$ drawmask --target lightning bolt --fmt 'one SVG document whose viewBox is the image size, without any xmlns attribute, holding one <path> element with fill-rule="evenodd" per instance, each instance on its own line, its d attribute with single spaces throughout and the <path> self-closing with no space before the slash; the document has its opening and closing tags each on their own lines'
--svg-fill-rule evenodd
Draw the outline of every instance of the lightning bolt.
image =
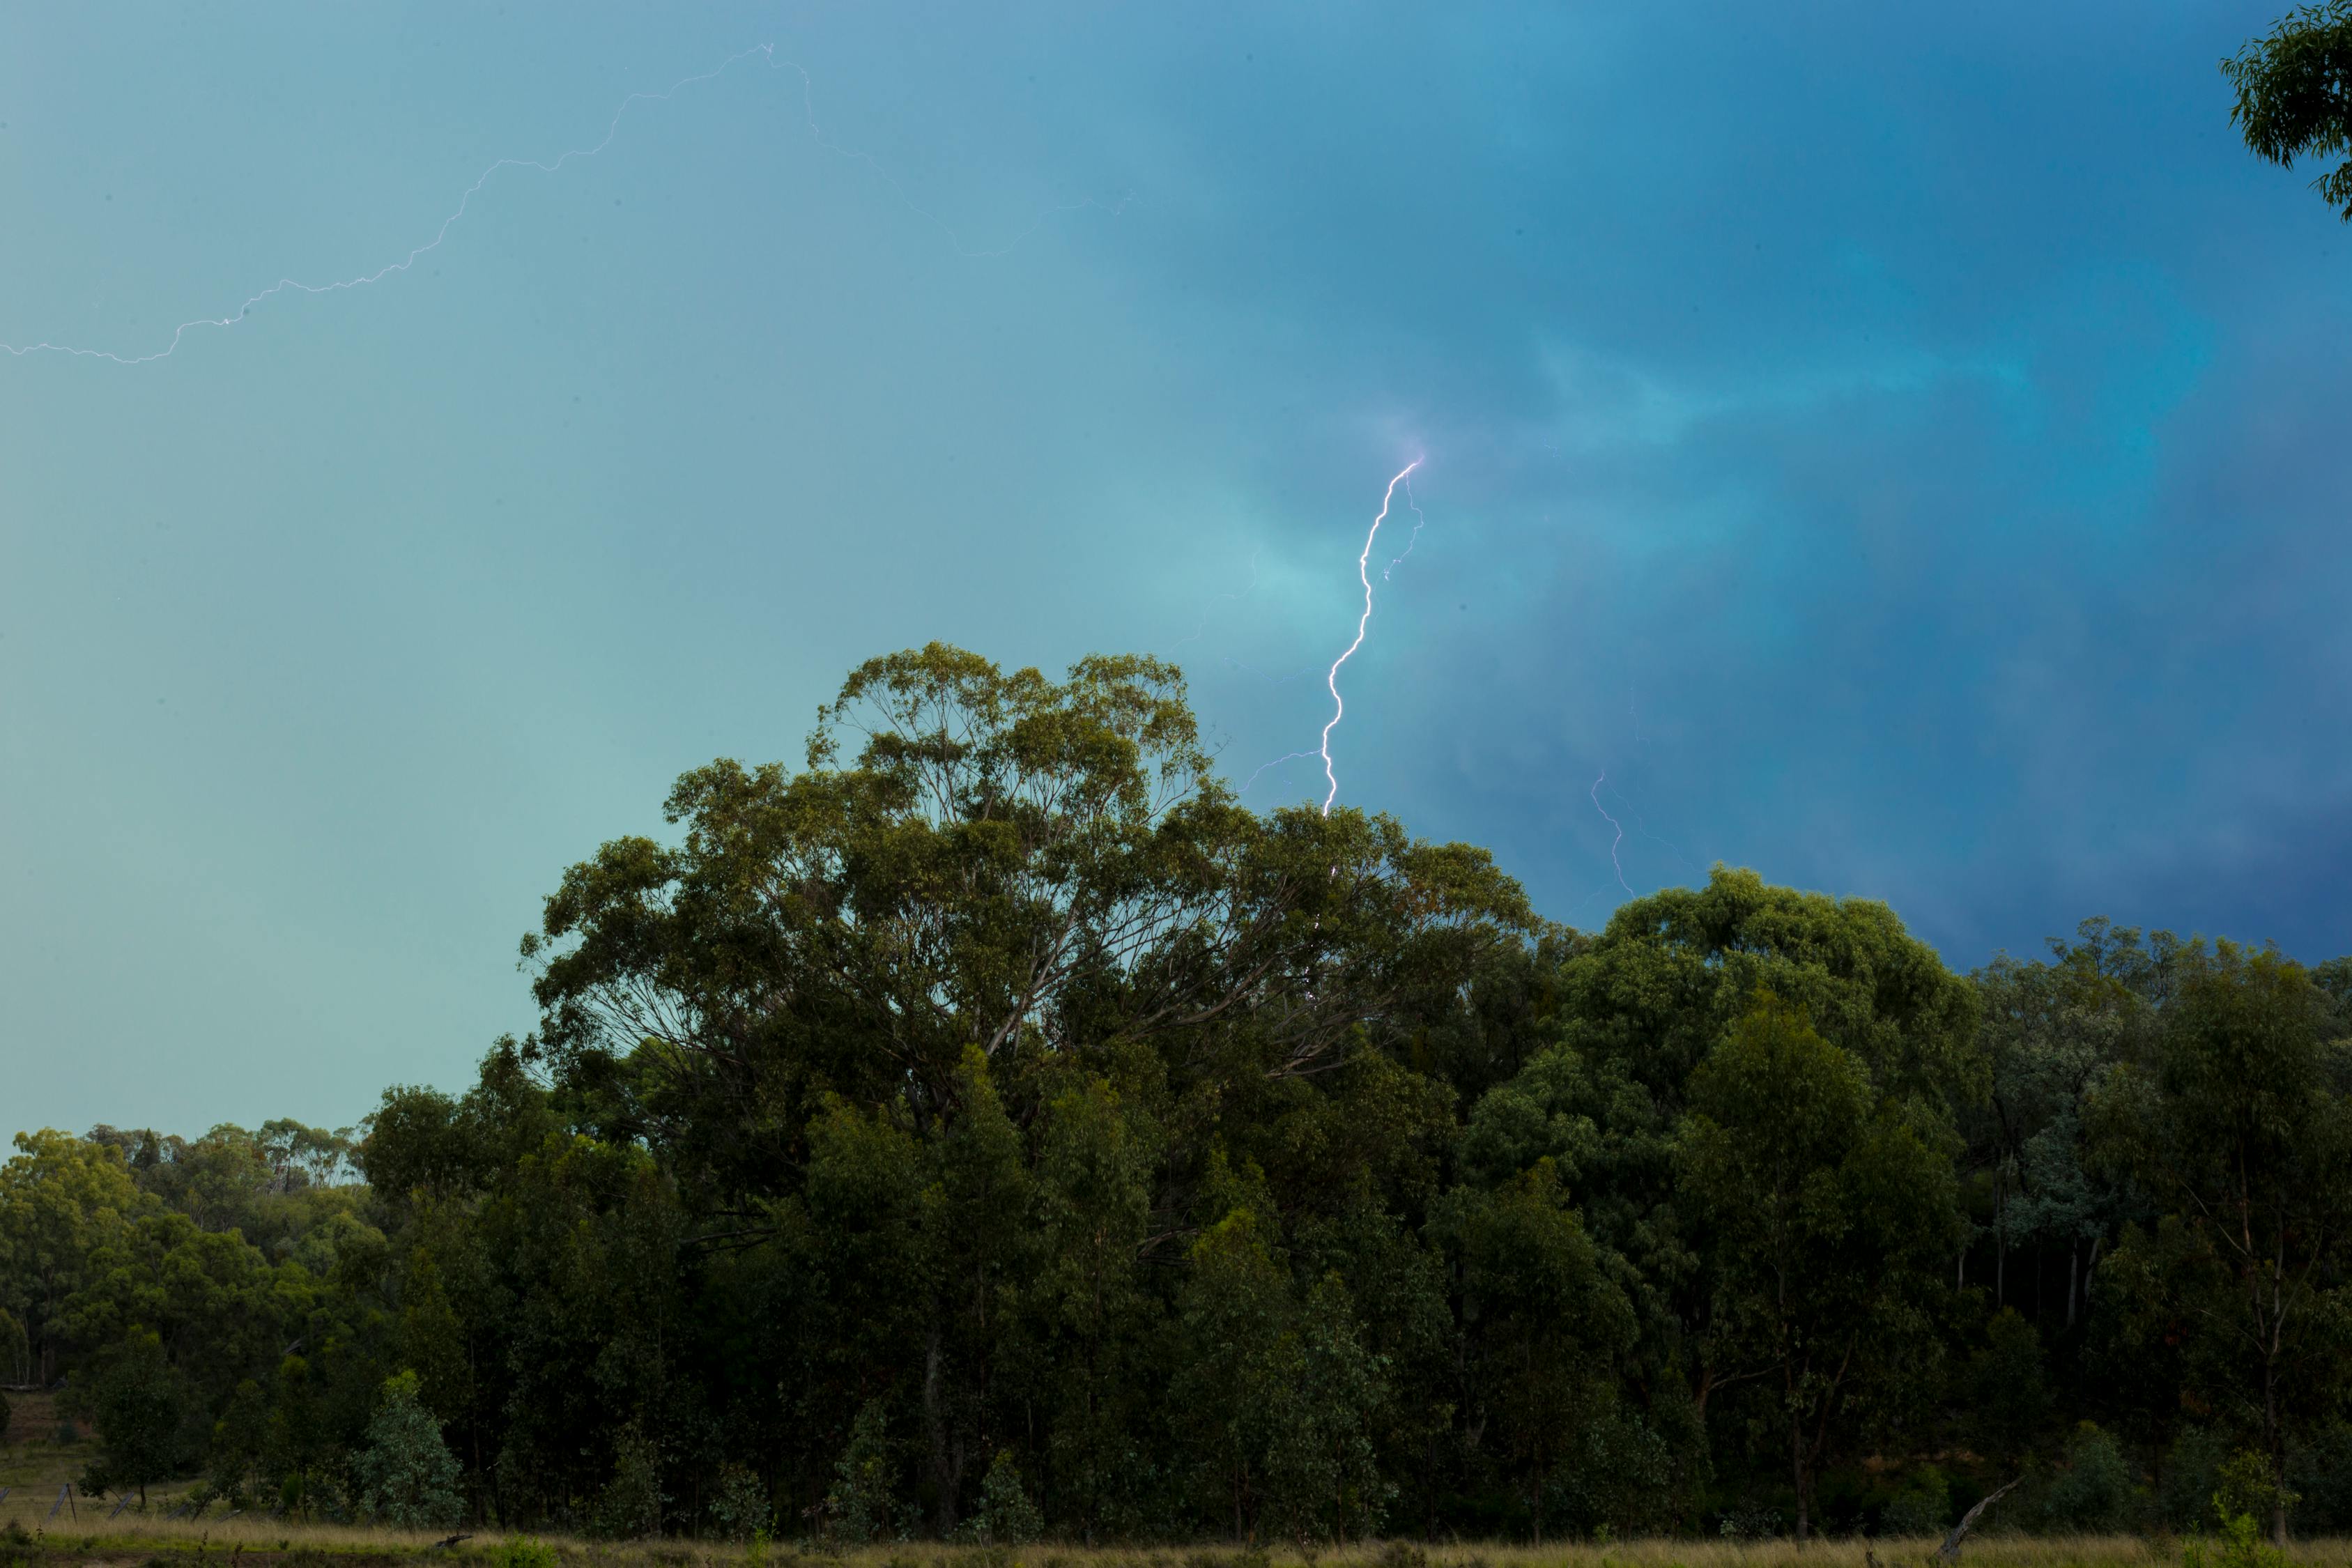
<svg viewBox="0 0 2352 1568">
<path fill-rule="evenodd" d="M 1425 524 L 1425 517 L 1414 500 L 1409 481 L 1405 486 L 1407 505 L 1414 513 L 1416 521 L 1404 551 L 1391 561 L 1383 572 L 1383 581 L 1389 580 L 1395 565 L 1400 564 L 1411 554 Z"/>
<path fill-rule="evenodd" d="M 23 344 L 0 343 L 0 350 L 16 358 L 44 353 L 94 359 L 128 366 L 148 363 L 172 356 L 190 331 L 201 328 L 229 329 L 247 320 L 255 308 L 281 294 L 323 295 L 362 288 L 410 270 L 418 259 L 439 247 L 493 176 L 506 169 L 526 169 L 553 176 L 571 162 L 595 157 L 612 144 L 631 108 L 641 103 L 666 103 L 685 89 L 715 79 L 741 62 L 756 58 L 771 70 L 790 69 L 800 76 L 804 121 L 812 142 L 840 158 L 863 164 L 889 188 L 906 208 L 941 230 L 960 258 L 974 258 L 1003 257 L 1056 216 L 1093 207 L 1117 216 L 1133 198 L 1129 195 L 1109 205 L 1090 199 L 1048 207 L 999 248 L 971 249 L 954 227 L 914 200 L 902 184 L 871 155 L 839 145 L 824 135 L 814 110 L 813 80 L 805 67 L 777 56 L 774 44 L 763 42 L 735 53 L 710 69 L 678 79 L 662 92 L 630 92 L 614 110 L 604 137 L 591 146 L 568 150 L 550 161 L 503 157 L 486 166 L 461 195 L 429 239 L 375 270 L 325 283 L 307 283 L 285 277 L 245 299 L 231 313 L 180 322 L 164 348 L 137 355 L 48 342 Z"/>
<path fill-rule="evenodd" d="M 1606 810 L 1600 798 L 1599 791 L 1607 777 L 1604 771 L 1594 782 L 1591 793 L 1595 808 L 1610 824 L 1614 831 L 1611 850 L 1612 863 L 1617 879 L 1622 887 L 1631 897 L 1633 892 L 1624 876 L 1619 852 L 1623 836 L 1622 825 Z"/>
<path fill-rule="evenodd" d="M 1336 798 L 1338 786 L 1329 747 L 1330 735 L 1344 717 L 1344 702 L 1337 684 L 1339 670 L 1363 644 L 1373 606 L 1373 590 L 1368 569 L 1369 558 L 1378 534 L 1390 511 L 1393 496 L 1400 483 L 1405 483 L 1423 459 L 1416 458 L 1389 480 L 1380 510 L 1368 531 L 1359 562 L 1360 576 L 1365 596 L 1355 638 L 1329 667 L 1326 684 L 1334 700 L 1335 711 L 1323 728 L 1318 749 L 1329 787 L 1321 810 L 1327 817 Z M 1412 502 L 1407 483 L 1408 504 L 1419 516 L 1419 510 Z M 1404 558 L 1402 554 L 1391 563 L 1389 570 Z M 1412 537 L 1417 540 L 1418 524 Z"/>
</svg>

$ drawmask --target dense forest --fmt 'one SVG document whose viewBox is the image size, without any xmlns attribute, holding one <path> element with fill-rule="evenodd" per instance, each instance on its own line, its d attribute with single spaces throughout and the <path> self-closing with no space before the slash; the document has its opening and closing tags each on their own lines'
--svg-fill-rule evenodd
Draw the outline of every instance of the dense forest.
<svg viewBox="0 0 2352 1568">
<path fill-rule="evenodd" d="M 2230 1506 L 2281 1532 L 2352 1527 L 2352 965 L 2091 921 L 2042 955 L 1955 974 L 1883 904 L 1779 889 L 1743 870 L 1626 902 L 1598 932 L 1547 923 L 1487 855 L 1353 809 L 1244 809 L 1202 746 L 1176 671 L 1148 658 L 1091 658 L 1058 682 L 937 645 L 863 666 L 820 716 L 803 769 L 717 762 L 677 781 L 668 840 L 617 838 L 564 873 L 523 953 L 541 1022 L 490 1049 L 464 1093 L 394 1086 L 358 1129 L 26 1131 L 0 1174 L 0 1363 L 96 1435 L 90 1493 L 202 1476 L 201 1499 L 317 1517 L 741 1537 L 1125 1540 L 1925 1532 L 2012 1479 L 1988 1528 L 2187 1529 Z"/>
</svg>

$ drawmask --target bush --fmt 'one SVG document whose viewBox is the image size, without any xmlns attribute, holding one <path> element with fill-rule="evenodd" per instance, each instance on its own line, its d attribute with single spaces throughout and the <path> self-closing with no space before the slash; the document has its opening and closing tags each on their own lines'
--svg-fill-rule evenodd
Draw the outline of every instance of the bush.
<svg viewBox="0 0 2352 1568">
<path fill-rule="evenodd" d="M 517 1534 L 507 1538 L 490 1552 L 490 1568 L 559 1568 L 559 1560 L 553 1548 L 543 1541 Z"/>
<path fill-rule="evenodd" d="M 2284 1489 L 2267 1455 L 2248 1448 L 2238 1453 L 2220 1467 L 2213 1502 L 2217 1515 L 2224 1521 L 2242 1515 L 2266 1520 L 2280 1504 L 2291 1510 L 2298 1499 Z"/>
<path fill-rule="evenodd" d="M 1948 1479 L 1938 1467 L 1926 1465 L 1907 1478 L 1902 1491 L 1881 1511 L 1880 1534 L 1905 1537 L 1940 1535 L 1950 1524 L 1951 1506 Z"/>
<path fill-rule="evenodd" d="M 2167 1456 L 2161 1492 L 2161 1508 L 2166 1525 L 2183 1533 L 2203 1528 L 2212 1521 L 2211 1505 L 2221 1467 L 2230 1450 L 2221 1434 L 2192 1426 L 2180 1434 Z"/>
<path fill-rule="evenodd" d="M 1781 1516 L 1778 1510 L 1757 1502 L 1744 1501 L 1724 1510 L 1719 1516 L 1719 1534 L 1728 1540 L 1766 1540 L 1777 1537 L 1781 1524 Z"/>
<path fill-rule="evenodd" d="M 979 1507 L 960 1532 L 990 1547 L 1024 1544 L 1038 1539 L 1045 1530 L 1041 1514 L 1024 1490 L 1011 1449 L 999 1450 L 983 1479 Z"/>
<path fill-rule="evenodd" d="M 850 1441 L 836 1466 L 836 1480 L 827 1495 L 825 1510 L 829 1531 L 852 1542 L 863 1543 L 896 1533 L 901 1521 L 895 1487 L 895 1462 L 887 1436 L 887 1414 L 879 1399 L 863 1405 L 854 1421 Z"/>
<path fill-rule="evenodd" d="M 665 1496 L 661 1493 L 657 1448 L 634 1420 L 623 1428 L 615 1441 L 615 1474 L 598 1497 L 593 1523 L 595 1533 L 613 1539 L 631 1539 L 659 1534 Z"/>
<path fill-rule="evenodd" d="M 721 1468 L 716 1493 L 709 1507 L 714 1527 L 722 1538 L 733 1541 L 747 1541 L 765 1535 L 772 1519 L 767 1485 L 753 1472 L 742 1465 L 730 1464 Z"/>
<path fill-rule="evenodd" d="M 2287 1568 L 2286 1554 L 2263 1539 L 2261 1525 L 2252 1514 L 2222 1514 L 2218 1542 L 2193 1539 L 2183 1551 L 2183 1568 Z"/>
<path fill-rule="evenodd" d="M 463 1510 L 457 1489 L 460 1466 L 444 1442 L 439 1425 L 420 1403 L 418 1376 L 414 1371 L 404 1371 L 383 1384 L 377 1410 L 368 1427 L 366 1446 L 353 1462 L 363 1513 L 376 1521 L 400 1529 L 439 1529 L 456 1523 Z"/>
<path fill-rule="evenodd" d="M 2294 1516 L 2299 1528 L 2317 1533 L 2341 1533 L 2352 1526 L 2352 1426 L 2339 1424 L 2327 1428 L 2310 1445 L 2290 1454 L 2289 1482 L 2301 1498 Z"/>
<path fill-rule="evenodd" d="M 2049 1488 L 2044 1508 L 2047 1522 L 2057 1529 L 2087 1532 L 2107 1532 L 2127 1527 L 2132 1509 L 2135 1478 L 2131 1468 L 2113 1436 L 2093 1423 L 2080 1423 L 2066 1447 L 2063 1470 Z"/>
</svg>

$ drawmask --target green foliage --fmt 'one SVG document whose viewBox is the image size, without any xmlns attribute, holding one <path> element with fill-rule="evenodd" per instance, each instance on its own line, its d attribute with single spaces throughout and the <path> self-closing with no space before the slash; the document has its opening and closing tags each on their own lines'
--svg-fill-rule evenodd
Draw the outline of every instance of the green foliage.
<svg viewBox="0 0 2352 1568">
<path fill-rule="evenodd" d="M 1268 1524 L 1297 1542 L 1347 1541 L 1378 1534 L 1395 1489 L 1380 1472 L 1372 1436 L 1381 1410 L 1390 1397 L 1386 1361 L 1368 1349 L 1345 1283 L 1334 1273 L 1315 1283 L 1297 1314 L 1292 1367 L 1279 1394 L 1265 1465 Z"/>
<path fill-rule="evenodd" d="M 1952 1506 L 1948 1479 L 1940 1468 L 1926 1464 L 1906 1476 L 1904 1486 L 1882 1511 L 1879 1534 L 1890 1537 L 1941 1536 L 1952 1521 Z"/>
<path fill-rule="evenodd" d="M 2231 122 L 2241 129 L 2249 150 L 2284 168 L 2302 156 L 2326 157 L 2352 153 L 2352 0 L 2325 0 L 2300 7 L 2278 22 L 2265 37 L 2250 42 L 2237 56 L 2223 61 L 2221 68 L 2237 92 Z M 2352 158 L 2314 181 L 2314 189 L 2352 222 Z"/>
<path fill-rule="evenodd" d="M 617 1434 L 614 1445 L 614 1464 L 612 1476 L 598 1495 L 592 1521 L 596 1533 L 613 1539 L 635 1539 L 660 1534 L 665 1498 L 661 1489 L 660 1458 L 656 1445 L 638 1423 L 631 1422 Z"/>
<path fill-rule="evenodd" d="M 1530 1169 L 1493 1193 L 1457 1192 L 1439 1222 L 1460 1256 L 1464 1297 L 1478 1316 L 1469 1382 L 1482 1415 L 1493 1421 L 1496 1454 L 1537 1540 L 1540 1541 L 1562 1471 L 1579 1458 L 1593 1433 L 1615 1415 L 1616 1384 L 1605 1373 L 1611 1356 L 1630 1347 L 1636 1331 L 1632 1310 L 1585 1233 L 1552 1161 L 1541 1158 Z"/>
<path fill-rule="evenodd" d="M 553 1547 L 543 1540 L 515 1533 L 502 1540 L 488 1553 L 489 1568 L 560 1568 L 560 1560 Z"/>
<path fill-rule="evenodd" d="M 2168 1211 L 2152 1229 L 2130 1229 L 2118 1247 L 2116 1283 L 2134 1298 L 2129 1310 L 2174 1326 L 2182 1392 L 2227 1425 L 2255 1436 L 2275 1476 L 2292 1445 L 2335 1415 L 2352 1359 L 2352 1339 L 2340 1331 L 2352 1306 L 2352 1103 L 2336 1049 L 2324 1039 L 2329 1004 L 2306 970 L 2275 952 L 2221 944 L 2184 964 L 2151 1061 L 2118 1064 L 2095 1099 L 2093 1126 L 2103 1157 L 2163 1202 Z M 2285 1508 L 2272 1506 L 2273 1536 L 2284 1540 Z"/>
<path fill-rule="evenodd" d="M 2132 1468 L 2114 1436 L 2093 1423 L 2082 1422 L 2066 1443 L 2060 1469 L 2043 1499 L 2043 1516 L 2053 1528 L 2087 1533 L 2110 1533 L 2127 1528 L 2136 1521 L 2136 1478 Z"/>
<path fill-rule="evenodd" d="M 2288 1561 L 2284 1551 L 2263 1540 L 2262 1526 L 2252 1513 L 2221 1514 L 2218 1539 L 2191 1539 L 2183 1550 L 2183 1568 L 2284 1568 Z"/>
<path fill-rule="evenodd" d="M 999 1449 L 982 1479 L 978 1506 L 964 1528 L 964 1534 L 982 1544 L 1015 1546 L 1034 1542 L 1044 1534 L 1044 1520 L 1024 1489 L 1011 1449 Z"/>
<path fill-rule="evenodd" d="M 2224 1462 L 2218 1471 L 2212 1502 L 2215 1516 L 2225 1527 L 2233 1520 L 2245 1517 L 2263 1519 L 2290 1511 L 2300 1499 L 2285 1489 L 2268 1455 L 2254 1449 L 2242 1449 Z"/>
<path fill-rule="evenodd" d="M 825 1499 L 825 1517 L 830 1532 L 849 1542 L 861 1544 L 900 1535 L 906 1511 L 899 1496 L 897 1457 L 888 1437 L 887 1413 L 880 1400 L 870 1400 L 859 1408 L 847 1445 L 835 1466 L 834 1483 Z"/>
<path fill-rule="evenodd" d="M 2212 1522 L 2212 1504 L 2221 1468 L 2232 1454 L 2227 1435 L 2209 1427 L 2194 1426 L 2185 1428 L 2164 1457 L 2160 1500 L 2165 1522 L 2171 1528 L 2186 1532 L 2203 1529 Z"/>
<path fill-rule="evenodd" d="M 4 1308 L 0 1308 L 0 1375 L 12 1384 L 24 1384 L 34 1377 L 30 1339 L 19 1320 Z M 0 1429 L 5 1429 L 5 1418 L 0 1415 Z"/>
<path fill-rule="evenodd" d="M 192 1401 L 186 1381 L 169 1363 L 159 1337 L 152 1331 L 134 1327 L 110 1351 L 83 1400 L 97 1427 L 100 1442 L 99 1456 L 83 1479 L 83 1490 L 95 1494 L 120 1489 L 136 1489 L 143 1500 L 146 1486 L 174 1475 L 192 1450 Z"/>
<path fill-rule="evenodd" d="M 1939 1265 L 1957 1238 L 1956 1196 L 1944 1127 L 1926 1107 L 1880 1091 L 1864 1058 L 1823 1038 L 1802 1015 L 1765 992 L 1691 1078 L 1692 1110 L 1681 1144 L 1686 1190 L 1717 1230 L 1714 1316 L 1727 1354 L 1769 1369 L 1780 1394 L 1771 1422 L 1786 1436 L 1801 1541 L 1809 1533 L 1820 1467 L 1878 1401 L 1933 1363 L 1938 1350 L 1930 1308 L 1941 1287 Z"/>
<path fill-rule="evenodd" d="M 2041 1336 L 2036 1328 L 2013 1308 L 2003 1308 L 1987 1326 L 1985 1345 L 1973 1356 L 1969 1369 L 1971 1419 L 1975 1438 L 1985 1453 L 2014 1468 L 2046 1434 L 2053 1401 L 2047 1382 Z"/>
<path fill-rule="evenodd" d="M 754 1471 L 740 1464 L 727 1464 L 720 1472 L 716 1493 L 709 1506 L 712 1523 L 722 1539 L 746 1542 L 766 1536 L 772 1519 L 769 1488 Z"/>
<path fill-rule="evenodd" d="M 460 1466 L 446 1447 L 440 1426 L 419 1399 L 419 1379 L 414 1371 L 404 1371 L 384 1381 L 376 1412 L 367 1428 L 365 1445 L 353 1460 L 354 1476 L 360 1489 L 360 1506 L 368 1518 L 396 1528 L 416 1530 L 446 1527 L 457 1521 L 462 1507 L 457 1489 Z"/>
<path fill-rule="evenodd" d="M 2291 1454 L 2286 1478 L 2292 1490 L 2300 1495 L 2294 1520 L 2308 1534 L 2340 1535 L 2352 1527 L 2352 1426 L 2337 1421 L 2326 1426 Z"/>
</svg>

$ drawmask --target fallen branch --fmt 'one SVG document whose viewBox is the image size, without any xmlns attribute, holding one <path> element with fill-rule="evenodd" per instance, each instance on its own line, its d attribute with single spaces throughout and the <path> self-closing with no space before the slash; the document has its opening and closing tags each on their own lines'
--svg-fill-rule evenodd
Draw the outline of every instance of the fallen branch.
<svg viewBox="0 0 2352 1568">
<path fill-rule="evenodd" d="M 1986 1510 L 2021 1483 L 2025 1478 L 2021 1475 L 1986 1496 L 1970 1509 L 1947 1536 L 1936 1553 L 1936 1558 L 1948 1563 L 1959 1561 L 1961 1544 Z"/>
</svg>

